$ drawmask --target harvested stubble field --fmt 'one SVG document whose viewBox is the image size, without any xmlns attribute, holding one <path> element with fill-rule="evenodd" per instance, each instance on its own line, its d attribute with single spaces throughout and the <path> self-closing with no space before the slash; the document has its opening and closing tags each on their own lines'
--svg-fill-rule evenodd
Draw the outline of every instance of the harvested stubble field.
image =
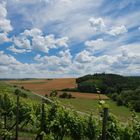
<svg viewBox="0 0 140 140">
<path fill-rule="evenodd" d="M 68 88 L 75 88 L 77 86 L 76 83 L 76 79 L 74 78 L 63 78 L 59 79 L 38 79 L 34 80 L 36 79 L 30 80 L 15 80 L 9 81 L 9 83 L 19 86 L 23 86 L 24 88 L 32 91 L 38 94 L 40 94 L 45 95 L 45 94 L 49 95 L 51 91 L 55 90 L 59 91 L 58 94 L 59 96 L 62 92 L 60 90 Z M 74 97 L 78 98 L 93 99 L 99 99 L 99 95 L 97 94 L 86 93 L 74 92 L 68 92 Z M 101 99 L 107 99 L 109 98 L 105 95 L 101 95 Z"/>
<path fill-rule="evenodd" d="M 62 79 L 50 79 L 34 80 L 16 80 L 8 81 L 13 84 L 18 85 L 24 86 L 25 89 L 36 90 L 45 90 L 49 91 L 54 90 L 60 90 L 66 88 L 72 88 L 76 87 L 75 79 L 73 78 L 66 78 Z"/>
</svg>

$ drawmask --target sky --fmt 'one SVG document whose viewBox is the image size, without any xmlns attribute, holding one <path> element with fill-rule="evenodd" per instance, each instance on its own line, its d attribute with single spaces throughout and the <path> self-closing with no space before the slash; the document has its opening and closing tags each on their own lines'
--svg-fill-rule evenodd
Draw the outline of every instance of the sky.
<svg viewBox="0 0 140 140">
<path fill-rule="evenodd" d="M 102 73 L 113 73 L 123 75 L 140 75 L 140 0 L 0 0 L 0 78 L 52 78 L 75 77 L 82 76 L 87 74 Z"/>
</svg>

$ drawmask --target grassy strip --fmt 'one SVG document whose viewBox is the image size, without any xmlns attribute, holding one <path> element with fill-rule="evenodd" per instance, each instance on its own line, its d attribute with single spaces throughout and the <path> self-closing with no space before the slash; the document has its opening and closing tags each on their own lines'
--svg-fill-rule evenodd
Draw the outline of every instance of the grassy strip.
<svg viewBox="0 0 140 140">
<path fill-rule="evenodd" d="M 94 115 L 98 116 L 99 114 L 99 107 L 98 100 L 84 99 L 80 99 L 77 98 L 73 99 L 59 99 L 59 101 L 60 101 L 62 105 L 73 108 L 76 110 L 87 113 L 92 113 Z M 117 106 L 116 103 L 111 100 L 106 100 L 106 102 L 109 107 L 110 112 L 116 116 L 117 116 L 119 121 L 124 122 L 130 122 L 131 118 L 131 113 L 129 109 L 123 106 Z M 140 113 L 137 113 L 137 114 L 139 117 L 140 119 Z"/>
</svg>

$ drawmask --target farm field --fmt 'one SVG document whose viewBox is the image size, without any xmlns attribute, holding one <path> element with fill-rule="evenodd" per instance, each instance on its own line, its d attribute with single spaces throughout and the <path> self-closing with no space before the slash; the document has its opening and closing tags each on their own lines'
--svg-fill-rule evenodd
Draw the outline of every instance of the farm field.
<svg viewBox="0 0 140 140">
<path fill-rule="evenodd" d="M 56 90 L 58 91 L 58 95 L 60 95 L 62 92 L 60 90 L 68 88 L 75 88 L 77 86 L 75 80 L 75 78 L 64 78 L 60 79 L 45 79 L 39 80 L 41 79 L 37 80 L 14 80 L 7 82 L 21 87 L 23 86 L 25 89 L 32 90 L 30 91 L 34 92 L 38 94 L 45 95 L 47 95 L 45 94 L 50 95 L 51 91 Z M 87 99 L 99 99 L 99 95 L 97 94 L 86 93 L 74 92 L 69 92 L 73 97 Z M 109 98 L 105 95 L 101 95 L 101 99 L 107 99 Z"/>
<path fill-rule="evenodd" d="M 22 86 L 26 89 L 30 90 L 34 93 L 36 93 L 42 95 L 49 95 L 52 90 L 58 90 L 58 96 L 63 92 L 59 90 L 61 90 L 67 88 L 74 88 L 76 87 L 76 83 L 74 78 L 65 78 L 61 79 L 45 79 L 27 80 L 16 80 L 8 81 L 8 83 L 22 87 Z M 98 94 L 85 93 L 75 92 L 69 92 L 67 93 L 71 93 L 72 96 L 76 98 L 72 99 L 59 99 L 60 103 L 65 106 L 68 107 L 72 108 L 78 111 L 80 111 L 86 113 L 92 113 L 96 116 L 100 115 L 99 114 L 99 106 L 98 102 L 99 96 Z M 131 117 L 131 113 L 128 108 L 127 108 L 123 106 L 117 106 L 116 103 L 111 100 L 105 95 L 101 95 L 101 99 L 107 100 L 106 101 L 107 105 L 109 106 L 110 112 L 117 116 L 119 120 L 125 122 L 130 121 Z M 136 113 L 138 114 L 139 117 L 140 115 L 140 113 Z"/>
<path fill-rule="evenodd" d="M 39 90 L 37 91 L 41 90 L 45 90 L 49 91 L 54 90 L 59 90 L 67 88 L 72 88 L 76 87 L 76 85 L 75 78 L 64 78 L 60 79 L 44 79 L 28 80 L 12 80 L 8 82 L 16 85 L 20 85 L 23 86 L 27 89 L 33 90 L 34 91 Z"/>
</svg>

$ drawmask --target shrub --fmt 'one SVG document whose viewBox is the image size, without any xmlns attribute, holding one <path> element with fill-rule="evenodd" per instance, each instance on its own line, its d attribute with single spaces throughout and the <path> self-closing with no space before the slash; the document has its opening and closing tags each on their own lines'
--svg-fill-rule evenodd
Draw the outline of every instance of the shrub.
<svg viewBox="0 0 140 140">
<path fill-rule="evenodd" d="M 121 97 L 119 95 L 117 98 L 117 104 L 118 106 L 122 106 L 123 105 L 123 101 Z"/>
<path fill-rule="evenodd" d="M 45 97 L 48 98 L 48 94 L 45 94 Z"/>
<path fill-rule="evenodd" d="M 65 98 L 69 99 L 73 97 L 72 96 L 70 93 L 63 92 L 65 93 L 61 93 L 63 94 L 59 95 L 59 98 Z"/>
<path fill-rule="evenodd" d="M 55 89 L 54 92 L 53 90 L 50 94 L 50 97 L 56 97 L 58 93 L 57 92 Z"/>
<path fill-rule="evenodd" d="M 118 94 L 116 93 L 115 93 L 111 95 L 111 98 L 115 101 L 117 101 Z"/>
<path fill-rule="evenodd" d="M 76 92 L 80 91 L 76 88 L 66 88 L 61 90 L 62 91 L 67 91 Z"/>
</svg>

